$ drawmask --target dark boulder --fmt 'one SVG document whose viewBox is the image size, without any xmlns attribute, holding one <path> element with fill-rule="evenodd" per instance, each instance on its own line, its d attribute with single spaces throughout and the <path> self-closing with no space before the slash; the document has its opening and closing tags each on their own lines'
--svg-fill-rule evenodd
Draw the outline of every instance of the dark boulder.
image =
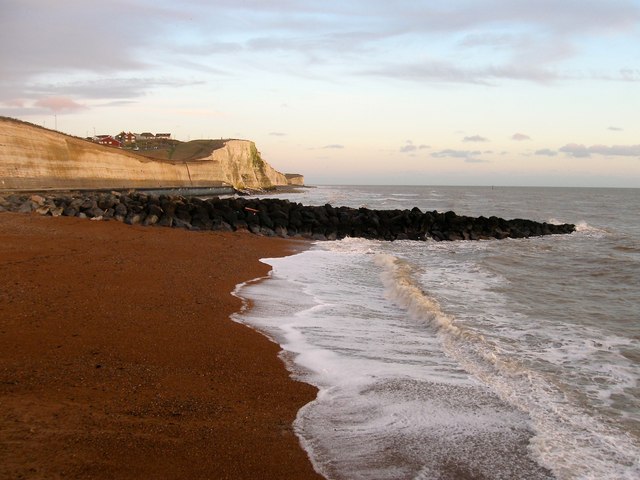
<svg viewBox="0 0 640 480">
<path fill-rule="evenodd" d="M 28 213 L 35 211 L 43 215 L 60 215 L 108 219 L 112 218 L 131 224 L 155 225 L 200 230 L 215 230 L 219 231 L 246 230 L 265 236 L 300 237 L 318 240 L 335 240 L 349 236 L 385 240 L 426 240 L 447 241 L 516 238 L 555 234 L 566 234 L 575 231 L 575 226 L 570 224 L 556 225 L 521 219 L 507 220 L 493 216 L 488 218 L 460 216 L 453 212 L 422 211 L 416 207 L 410 210 L 374 210 L 366 208 L 335 207 L 331 205 L 309 206 L 278 199 L 234 198 L 212 198 L 207 200 L 178 196 L 145 194 L 133 192 L 54 195 L 12 195 L 1 198 L 0 205 L 3 209 Z"/>
</svg>

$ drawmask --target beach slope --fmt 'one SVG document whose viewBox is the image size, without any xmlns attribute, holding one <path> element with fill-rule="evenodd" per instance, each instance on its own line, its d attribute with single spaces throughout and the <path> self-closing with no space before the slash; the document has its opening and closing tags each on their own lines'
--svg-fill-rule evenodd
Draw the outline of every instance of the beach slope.
<svg viewBox="0 0 640 480">
<path fill-rule="evenodd" d="M 192 232 L 176 229 L 134 227 L 115 222 L 97 222 L 72 218 L 4 213 L 0 215 L 0 452 L 0 478 L 82 478 L 297 479 L 318 478 L 291 428 L 298 409 L 316 396 L 314 387 L 291 380 L 278 356 L 279 347 L 257 333 L 228 319 L 241 305 L 241 301 L 230 294 L 236 284 L 268 273 L 268 267 L 258 262 L 259 258 L 287 255 L 296 247 L 293 242 L 238 233 Z"/>
</svg>

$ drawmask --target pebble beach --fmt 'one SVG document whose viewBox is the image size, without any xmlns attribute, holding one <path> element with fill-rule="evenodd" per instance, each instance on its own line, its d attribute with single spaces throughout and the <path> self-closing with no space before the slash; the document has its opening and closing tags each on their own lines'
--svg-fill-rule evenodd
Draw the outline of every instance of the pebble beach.
<svg viewBox="0 0 640 480">
<path fill-rule="evenodd" d="M 268 274 L 269 269 L 259 258 L 284 256 L 304 247 L 304 243 L 237 232 L 190 232 L 185 230 L 124 225 L 118 222 L 2 212 L 0 216 L 0 426 L 0 478 L 118 478 L 319 479 L 291 427 L 297 411 L 315 397 L 316 389 L 291 379 L 278 355 L 280 347 L 248 327 L 232 322 L 230 315 L 242 308 L 241 301 L 231 294 L 237 284 Z"/>
</svg>

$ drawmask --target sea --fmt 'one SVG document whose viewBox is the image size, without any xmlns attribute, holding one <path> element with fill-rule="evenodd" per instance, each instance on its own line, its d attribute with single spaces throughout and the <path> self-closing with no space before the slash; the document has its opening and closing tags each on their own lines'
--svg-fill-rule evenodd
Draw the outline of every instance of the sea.
<svg viewBox="0 0 640 480">
<path fill-rule="evenodd" d="M 393 209 L 452 210 L 461 215 L 516 218 L 577 225 L 574 234 L 521 239 L 443 242 L 429 241 L 376 241 L 357 238 L 312 243 L 308 249 L 287 257 L 262 259 L 273 268 L 268 277 L 237 285 L 236 293 L 247 305 L 234 319 L 255 328 L 282 346 L 282 357 L 293 377 L 318 387 L 318 397 L 299 411 L 293 427 L 316 470 L 328 479 L 640 479 L 640 189 L 372 186 L 323 186 L 275 196 L 306 204 Z"/>
</svg>

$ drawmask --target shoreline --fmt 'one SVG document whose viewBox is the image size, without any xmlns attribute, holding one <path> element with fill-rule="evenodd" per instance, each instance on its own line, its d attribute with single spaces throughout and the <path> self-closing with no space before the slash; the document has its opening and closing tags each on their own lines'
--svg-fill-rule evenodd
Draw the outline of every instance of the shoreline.
<svg viewBox="0 0 640 480">
<path fill-rule="evenodd" d="M 0 478 L 264 478 L 319 479 L 292 428 L 299 408 L 316 398 L 316 388 L 292 379 L 279 355 L 280 347 L 258 332 L 229 318 L 240 309 L 242 301 L 232 294 L 237 284 L 268 275 L 270 268 L 259 258 L 285 256 L 302 248 L 299 241 L 228 232 L 190 232 L 185 230 L 124 225 L 119 222 L 8 213 L 0 212 L 0 403 L 3 412 L 0 416 Z"/>
</svg>

